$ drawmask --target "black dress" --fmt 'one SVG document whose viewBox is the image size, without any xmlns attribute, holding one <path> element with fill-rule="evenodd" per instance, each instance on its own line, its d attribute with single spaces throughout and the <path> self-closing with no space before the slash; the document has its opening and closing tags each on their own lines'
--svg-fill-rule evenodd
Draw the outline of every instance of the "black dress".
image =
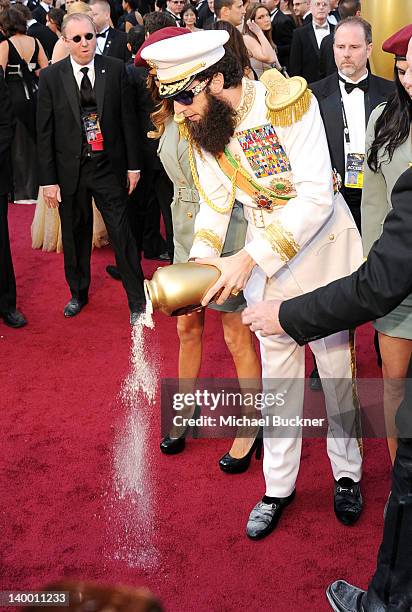
<svg viewBox="0 0 412 612">
<path fill-rule="evenodd" d="M 37 160 L 36 145 L 36 128 L 35 124 L 36 110 L 36 100 L 38 81 L 35 71 L 39 69 L 38 59 L 39 47 L 37 40 L 35 40 L 35 48 L 30 62 L 28 63 L 21 57 L 12 42 L 8 40 L 9 49 L 8 62 L 6 69 L 6 79 L 9 89 L 16 120 L 16 127 L 12 147 L 12 156 L 14 183 L 14 200 L 36 200 L 38 193 Z"/>
</svg>

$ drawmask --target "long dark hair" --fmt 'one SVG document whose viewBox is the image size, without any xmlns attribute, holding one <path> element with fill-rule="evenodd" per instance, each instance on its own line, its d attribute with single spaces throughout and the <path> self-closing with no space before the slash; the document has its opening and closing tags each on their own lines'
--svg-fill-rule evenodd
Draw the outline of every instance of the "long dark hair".
<svg viewBox="0 0 412 612">
<path fill-rule="evenodd" d="M 388 100 L 382 113 L 376 122 L 374 139 L 368 154 L 367 161 L 369 168 L 374 172 L 378 172 L 380 165 L 379 158 L 379 151 L 383 148 L 383 155 L 387 155 L 391 162 L 395 149 L 404 143 L 409 137 L 412 119 L 412 102 L 410 97 L 402 85 L 400 81 L 397 69 L 395 64 L 395 90 Z"/>
<path fill-rule="evenodd" d="M 251 69 L 251 65 L 249 55 L 241 34 L 237 28 L 227 21 L 216 21 L 210 28 L 214 30 L 225 30 L 229 33 L 230 37 L 226 44 L 224 46 L 226 50 L 230 50 L 237 57 L 241 64 L 243 72 L 247 69 Z"/>
</svg>

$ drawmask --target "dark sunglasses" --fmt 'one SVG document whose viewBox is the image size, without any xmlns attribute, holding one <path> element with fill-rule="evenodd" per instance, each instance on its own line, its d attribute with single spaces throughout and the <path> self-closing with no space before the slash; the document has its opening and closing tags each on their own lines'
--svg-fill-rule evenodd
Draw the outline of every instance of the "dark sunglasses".
<svg viewBox="0 0 412 612">
<path fill-rule="evenodd" d="M 207 79 L 202 81 L 195 86 L 191 89 L 181 91 L 173 96 L 171 96 L 171 100 L 180 104 L 187 106 L 192 105 L 194 97 L 203 91 L 209 83 L 211 79 Z"/>
<path fill-rule="evenodd" d="M 67 41 L 71 41 L 77 44 L 80 43 L 83 37 L 83 36 L 79 35 L 77 35 L 72 38 L 65 38 Z M 95 34 L 90 32 L 88 34 L 87 32 L 84 36 L 84 38 L 88 41 L 92 40 L 95 36 Z"/>
</svg>

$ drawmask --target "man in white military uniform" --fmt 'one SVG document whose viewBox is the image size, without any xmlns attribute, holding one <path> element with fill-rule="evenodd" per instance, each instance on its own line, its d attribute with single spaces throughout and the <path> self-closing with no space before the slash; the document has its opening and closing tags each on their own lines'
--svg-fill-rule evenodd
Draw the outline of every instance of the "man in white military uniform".
<svg viewBox="0 0 412 612">
<path fill-rule="evenodd" d="M 157 71 L 160 97 L 174 100 L 174 111 L 184 117 L 183 131 L 188 139 L 193 178 L 200 195 L 200 210 L 196 218 L 195 235 L 191 256 L 204 263 L 212 263 L 221 269 L 221 277 L 204 298 L 204 306 L 221 289 L 218 304 L 243 289 L 249 306 L 264 299 L 294 297 L 352 272 L 363 261 L 359 233 L 342 197 L 333 193 L 332 174 L 325 134 L 317 103 L 300 76 L 287 80 L 276 70 L 266 71 L 260 83 L 244 79 L 237 59 L 222 47 L 227 40 L 227 32 L 210 31 L 193 33 L 150 45 L 141 54 Z M 356 435 L 358 406 L 354 406 L 352 381 L 354 362 L 348 331 L 311 343 L 323 381 L 329 422 L 328 450 L 335 482 L 334 506 L 337 517 L 345 524 L 353 524 L 362 512 L 362 500 L 359 484 L 361 476 L 361 445 Z M 273 530 L 285 506 L 293 500 L 301 453 L 301 437 L 299 427 L 284 436 L 278 431 L 265 432 L 264 472 L 267 493 L 251 512 L 246 533 L 253 539 L 262 538 Z M 281 386 L 286 384 L 293 410 L 300 414 L 303 406 L 304 351 L 288 335 L 266 337 L 260 336 L 264 385 L 265 389 L 271 388 L 271 379 L 282 379 Z M 219 258 L 235 200 L 242 202 L 248 226 L 245 248 L 232 257 Z M 351 437 L 344 437 L 348 429 L 348 414 Z"/>
</svg>

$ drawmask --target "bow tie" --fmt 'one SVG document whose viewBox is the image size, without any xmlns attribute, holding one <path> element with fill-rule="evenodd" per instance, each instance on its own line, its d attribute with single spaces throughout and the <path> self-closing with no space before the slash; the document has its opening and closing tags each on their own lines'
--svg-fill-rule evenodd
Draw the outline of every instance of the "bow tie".
<svg viewBox="0 0 412 612">
<path fill-rule="evenodd" d="M 358 83 L 350 83 L 340 78 L 340 79 L 344 84 L 346 92 L 349 94 L 357 88 L 361 90 L 366 93 L 368 91 L 369 87 L 369 79 L 367 78 L 364 79 Z"/>
<path fill-rule="evenodd" d="M 98 33 L 96 34 L 96 38 L 103 37 L 101 38 L 105 38 L 109 30 L 107 28 L 106 30 L 100 33 Z"/>
<path fill-rule="evenodd" d="M 329 28 L 328 24 L 324 25 L 325 26 L 320 26 L 315 24 L 315 30 L 328 30 Z"/>
</svg>

